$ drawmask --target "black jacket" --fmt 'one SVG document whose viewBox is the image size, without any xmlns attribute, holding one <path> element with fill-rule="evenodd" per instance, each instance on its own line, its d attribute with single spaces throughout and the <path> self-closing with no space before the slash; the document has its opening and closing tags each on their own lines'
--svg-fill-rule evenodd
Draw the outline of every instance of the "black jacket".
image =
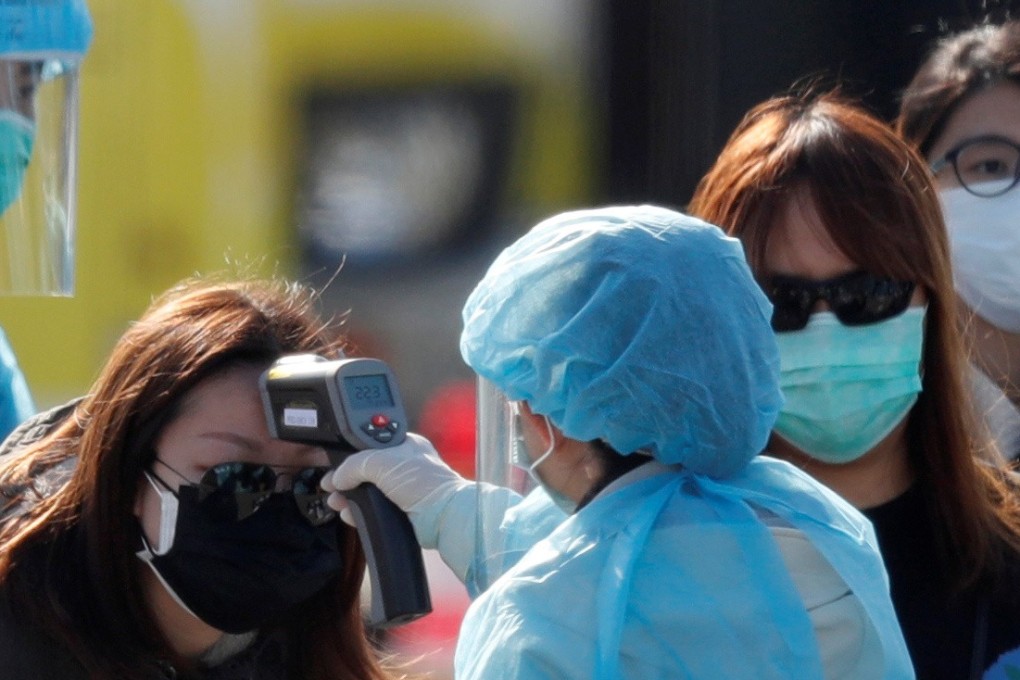
<svg viewBox="0 0 1020 680">
<path fill-rule="evenodd" d="M 82 665 L 57 641 L 18 620 L 4 603 L 0 600 L 0 676 L 5 680 L 92 680 Z M 219 665 L 191 673 L 179 673 L 170 663 L 156 659 L 152 660 L 151 680 L 283 680 L 288 677 L 285 670 L 284 647 L 281 640 L 275 637 L 257 639 L 250 647 Z"/>
</svg>

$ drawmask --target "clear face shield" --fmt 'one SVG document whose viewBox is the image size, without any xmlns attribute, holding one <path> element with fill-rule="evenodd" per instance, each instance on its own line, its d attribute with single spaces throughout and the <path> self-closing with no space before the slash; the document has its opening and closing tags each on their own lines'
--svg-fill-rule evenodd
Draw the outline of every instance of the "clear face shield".
<svg viewBox="0 0 1020 680">
<path fill-rule="evenodd" d="M 73 295 L 75 232 L 74 197 L 77 138 L 77 112 L 78 98 L 77 67 L 54 60 L 40 61 L 0 58 L 0 237 L 0 293 L 19 295 Z"/>
<path fill-rule="evenodd" d="M 476 480 L 499 487 L 504 493 L 479 493 L 476 517 L 476 552 L 471 587 L 482 591 L 519 559 L 530 547 L 550 533 L 568 516 L 539 481 L 537 475 L 528 471 L 543 454 L 525 431 L 516 403 L 508 400 L 505 394 L 490 381 L 479 377 L 477 392 L 477 427 Z"/>
<path fill-rule="evenodd" d="M 0 295 L 73 295 L 74 288 L 75 214 L 79 95 L 79 65 L 91 37 L 91 24 L 84 0 L 30 0 L 14 4 L 0 4 Z"/>
<path fill-rule="evenodd" d="M 535 487 L 536 483 L 521 464 L 524 444 L 518 408 L 495 384 L 479 376 L 477 390 L 478 443 L 476 467 L 478 480 L 511 489 L 524 496 Z"/>
</svg>

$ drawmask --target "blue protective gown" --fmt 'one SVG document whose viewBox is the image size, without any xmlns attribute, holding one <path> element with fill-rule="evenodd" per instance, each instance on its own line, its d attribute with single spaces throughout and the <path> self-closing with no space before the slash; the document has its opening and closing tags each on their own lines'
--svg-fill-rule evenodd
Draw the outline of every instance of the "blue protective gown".
<svg viewBox="0 0 1020 680">
<path fill-rule="evenodd" d="M 857 596 L 876 631 L 883 650 L 868 678 L 902 679 L 915 677 L 888 593 L 888 581 L 870 524 L 847 503 L 793 466 L 767 457 L 758 457 L 740 474 L 722 481 L 674 468 L 600 496 L 540 541 L 472 603 L 463 622 L 454 664 L 458 680 L 504 678 L 527 679 L 706 678 L 805 679 L 822 678 L 822 664 L 812 624 L 762 515 L 772 513 L 805 534 Z"/>
<path fill-rule="evenodd" d="M 35 413 L 35 407 L 27 384 L 23 374 L 19 367 L 14 353 L 8 341 L 5 333 L 0 328 L 0 440 L 4 439 L 19 424 L 27 418 Z"/>
</svg>

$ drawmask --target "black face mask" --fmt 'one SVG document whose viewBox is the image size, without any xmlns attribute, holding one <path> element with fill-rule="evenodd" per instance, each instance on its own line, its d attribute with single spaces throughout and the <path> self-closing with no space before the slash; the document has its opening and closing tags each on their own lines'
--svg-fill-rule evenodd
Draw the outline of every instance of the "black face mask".
<svg viewBox="0 0 1020 680">
<path fill-rule="evenodd" d="M 240 521 L 214 519 L 199 506 L 198 489 L 186 485 L 177 490 L 178 507 L 174 540 L 169 550 L 163 555 L 155 555 L 147 548 L 138 554 L 150 564 L 163 582 L 187 609 L 210 626 L 229 633 L 238 633 L 253 630 L 281 615 L 315 595 L 340 573 L 342 565 L 336 520 L 317 527 L 310 525 L 297 510 L 293 498 L 284 493 L 274 493 L 259 506 L 258 511 Z"/>
</svg>

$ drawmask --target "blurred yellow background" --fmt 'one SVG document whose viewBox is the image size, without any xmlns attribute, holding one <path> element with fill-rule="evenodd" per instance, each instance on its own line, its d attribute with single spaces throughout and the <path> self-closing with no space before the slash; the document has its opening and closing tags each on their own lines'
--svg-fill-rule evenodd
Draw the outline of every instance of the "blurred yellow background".
<svg viewBox="0 0 1020 680">
<path fill-rule="evenodd" d="M 497 241 L 537 217 L 585 201 L 591 193 L 594 119 L 589 115 L 587 45 L 591 19 L 587 2 L 540 3 L 450 2 L 311 0 L 90 0 L 96 36 L 82 67 L 76 293 L 73 298 L 0 298 L 0 324 L 6 329 L 40 408 L 85 392 L 116 338 L 156 294 L 187 275 L 239 267 L 300 277 L 307 274 L 295 220 L 308 139 L 303 139 L 309 94 L 408 89 L 496 82 L 512 93 L 515 103 L 514 126 L 506 131 L 506 166 L 493 207 L 477 225 Z M 463 299 L 429 299 L 430 282 L 420 281 L 399 295 L 423 294 L 416 306 L 458 308 Z M 457 327 L 435 341 L 456 352 Z M 403 384 L 413 404 L 425 385 Z M 356 317 L 358 301 L 340 302 Z M 427 275 L 443 278 L 442 265 Z M 443 259 L 443 251 L 433 251 L 427 257 Z M 466 281 L 451 294 L 466 293 Z M 429 361 L 425 355 L 407 362 Z"/>
</svg>

